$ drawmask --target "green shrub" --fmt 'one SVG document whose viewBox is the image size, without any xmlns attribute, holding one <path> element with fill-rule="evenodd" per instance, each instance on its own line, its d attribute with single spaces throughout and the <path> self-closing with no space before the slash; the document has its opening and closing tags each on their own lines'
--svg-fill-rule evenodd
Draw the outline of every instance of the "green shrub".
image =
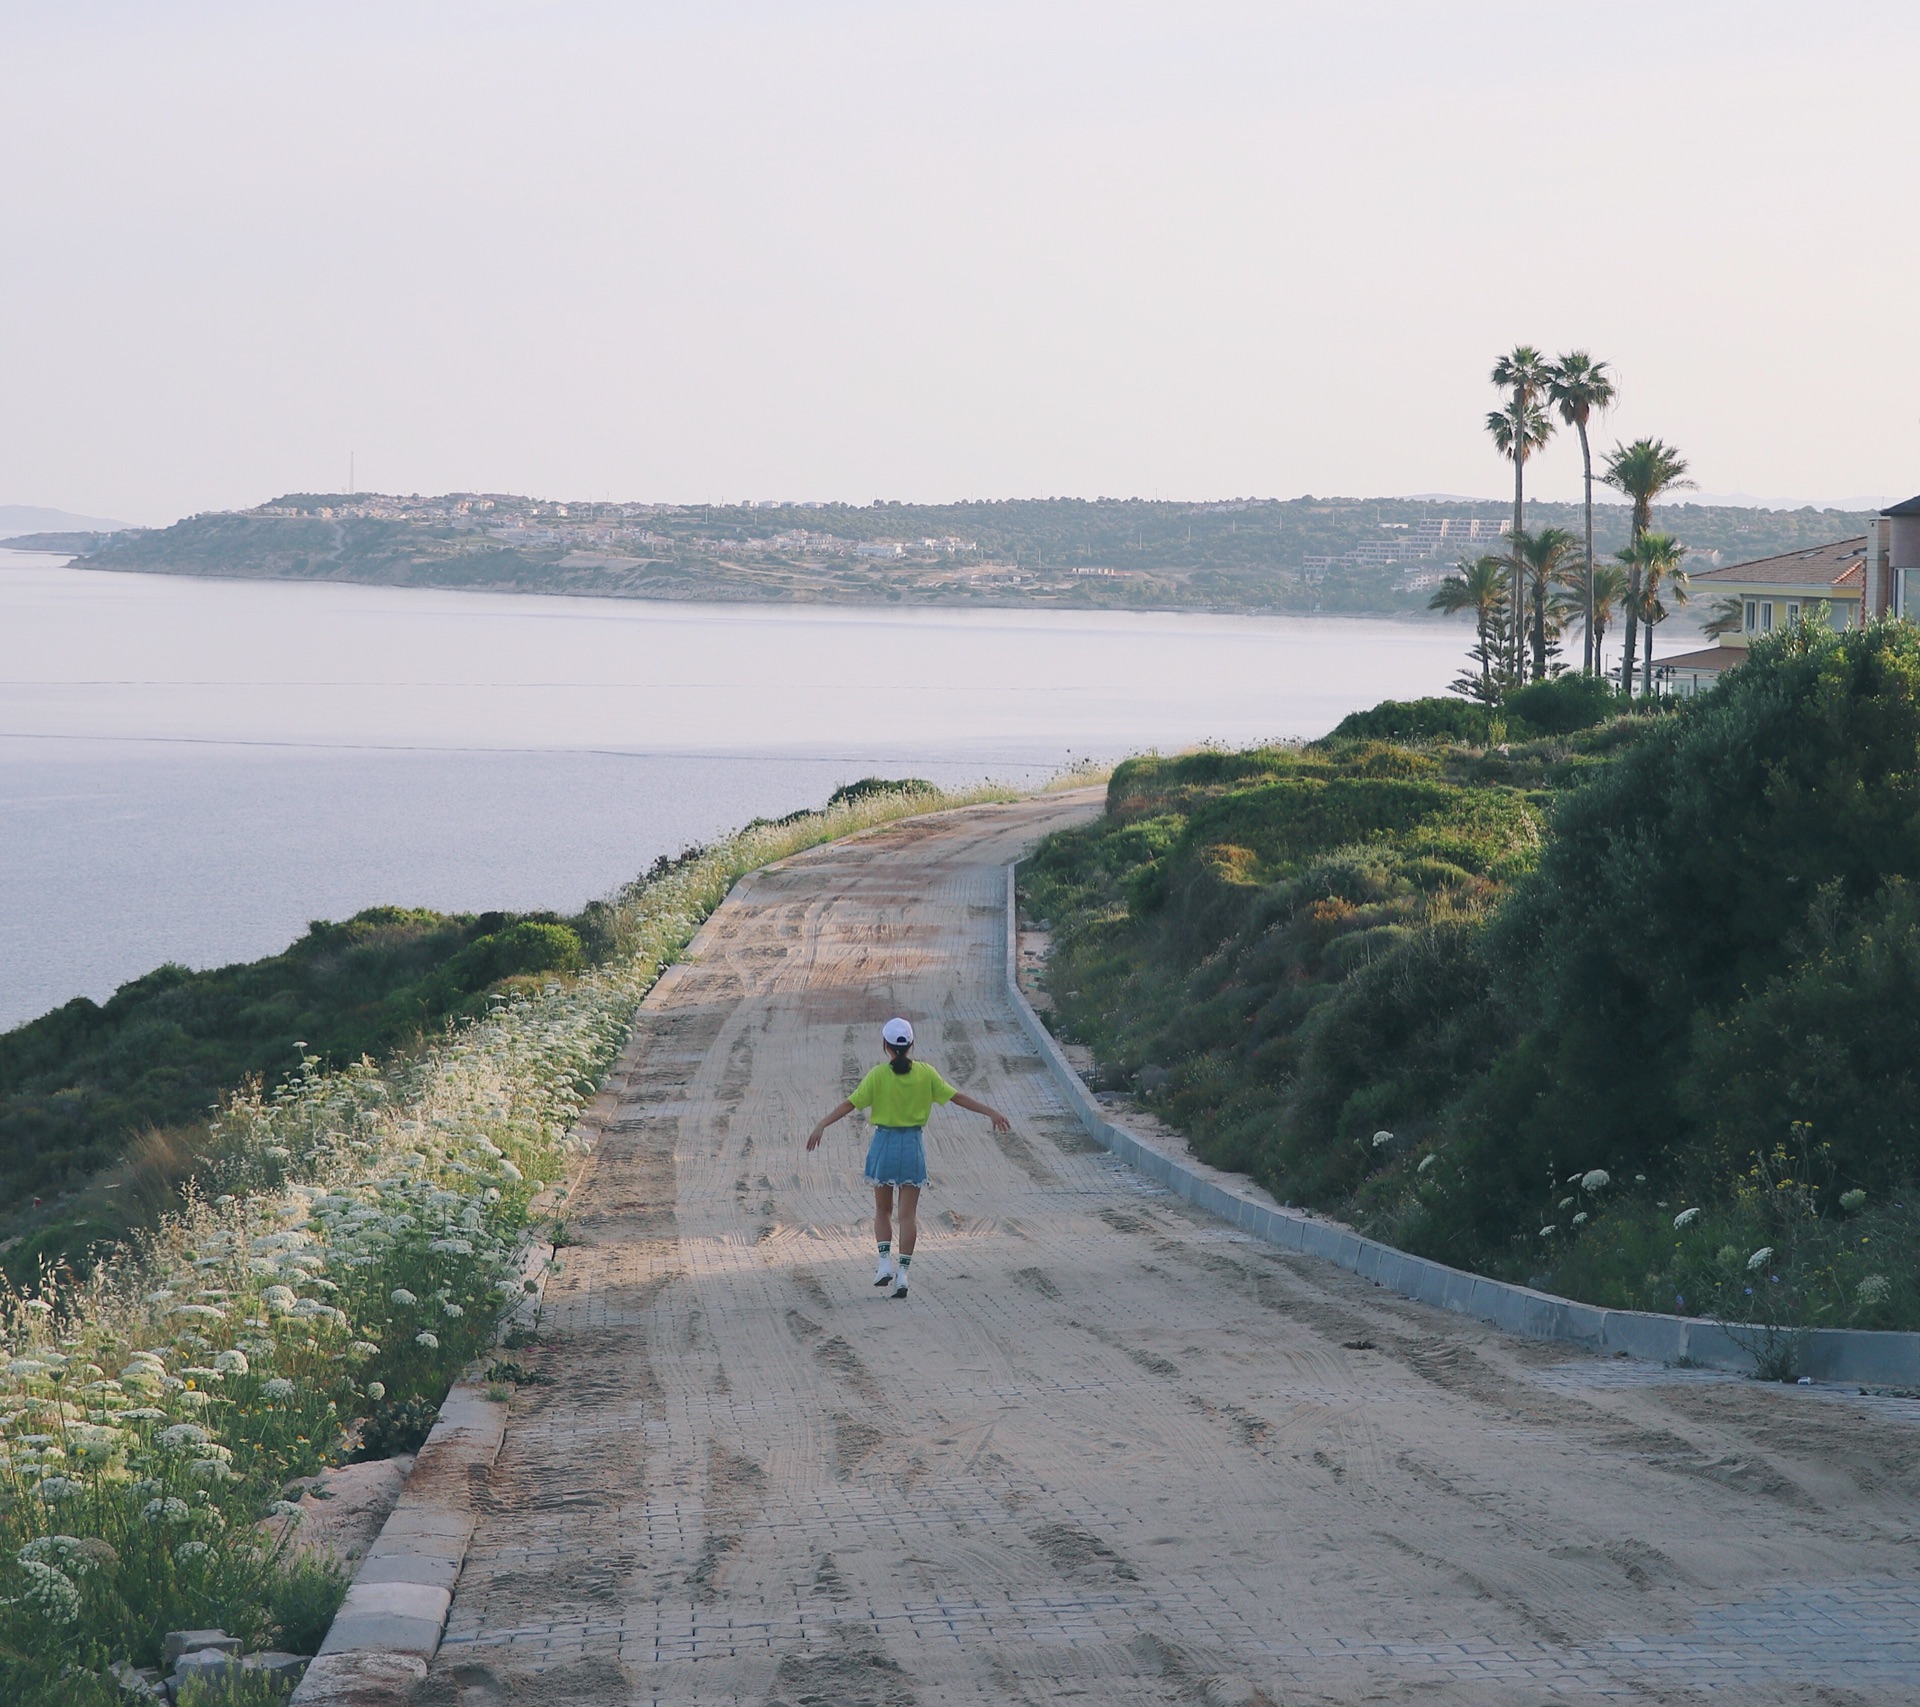
<svg viewBox="0 0 1920 1707">
<path fill-rule="evenodd" d="M 299 1553 L 268 1587 L 267 1612 L 274 1632 L 273 1643 L 282 1652 L 305 1655 L 317 1653 L 345 1596 L 348 1580 L 344 1569 L 330 1557 L 314 1552 Z"/>
<path fill-rule="evenodd" d="M 1501 707 L 1515 726 L 1515 733 L 1529 731 L 1548 736 L 1563 735 L 1590 728 L 1628 709 L 1630 702 L 1606 678 L 1570 672 L 1509 693 Z"/>
<path fill-rule="evenodd" d="M 439 1403 L 437 1399 L 415 1393 L 404 1395 L 389 1394 L 368 1406 L 368 1414 L 363 1420 L 359 1447 L 354 1455 L 357 1460 L 369 1461 L 419 1452 L 439 1416 Z"/>
<path fill-rule="evenodd" d="M 937 785 L 923 779 L 911 777 L 895 779 L 867 777 L 835 789 L 829 797 L 828 808 L 848 805 L 875 796 L 909 794 L 934 795 L 940 792 Z"/>
<path fill-rule="evenodd" d="M 1350 713 L 1332 732 L 1328 740 L 1365 739 L 1398 742 L 1450 741 L 1481 747 L 1505 738 L 1499 711 L 1467 700 L 1445 697 L 1431 697 L 1408 701 L 1386 700 L 1367 710 Z"/>
</svg>

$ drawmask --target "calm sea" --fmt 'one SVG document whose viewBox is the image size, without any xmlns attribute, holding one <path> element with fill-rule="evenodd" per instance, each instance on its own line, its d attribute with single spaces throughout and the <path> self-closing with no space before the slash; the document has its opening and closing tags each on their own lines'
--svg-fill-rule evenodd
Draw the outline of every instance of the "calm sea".
<svg viewBox="0 0 1920 1707">
<path fill-rule="evenodd" d="M 1467 632 L 1455 625 L 1188 615 L 710 606 L 104 574 L 0 550 L 0 1029 L 78 994 L 99 997 L 165 960 L 203 967 L 277 951 L 313 920 L 388 901 L 453 909 L 578 907 L 667 853 L 746 821 L 821 802 L 836 785 L 870 774 L 1035 782 L 1076 759 L 1322 733 L 1353 707 L 1441 690 L 1461 664 Z"/>
</svg>

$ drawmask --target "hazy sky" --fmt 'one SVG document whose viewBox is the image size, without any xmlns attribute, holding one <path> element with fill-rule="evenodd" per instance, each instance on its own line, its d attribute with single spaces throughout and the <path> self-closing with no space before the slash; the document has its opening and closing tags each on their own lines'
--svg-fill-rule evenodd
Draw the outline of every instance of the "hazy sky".
<svg viewBox="0 0 1920 1707">
<path fill-rule="evenodd" d="M 1482 431 L 1492 356 L 1517 340 L 1586 348 L 1617 363 L 1623 400 L 1600 436 L 1662 434 L 1683 447 L 1705 488 L 1812 499 L 1920 490 L 1920 6 L 1823 0 L 1330 0 L 1324 3 L 637 3 L 33 4 L 0 4 L 0 498 L 149 521 L 345 483 L 351 450 L 363 490 L 489 489 L 665 499 L 1489 492 L 1505 485 Z M 1568 442 L 1538 466 L 1543 494 L 1572 495 L 1579 460 Z"/>
</svg>

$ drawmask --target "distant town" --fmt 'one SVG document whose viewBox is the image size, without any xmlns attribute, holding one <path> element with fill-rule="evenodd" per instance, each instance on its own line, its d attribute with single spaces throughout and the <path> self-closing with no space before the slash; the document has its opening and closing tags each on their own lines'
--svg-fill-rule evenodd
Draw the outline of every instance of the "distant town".
<svg viewBox="0 0 1920 1707">
<path fill-rule="evenodd" d="M 252 509 L 198 513 L 164 529 L 14 536 L 5 545 L 74 553 L 85 568 L 220 577 L 320 579 L 486 590 L 711 601 L 891 602 L 1424 616 L 1432 590 L 1461 560 L 1498 550 L 1509 511 L 1501 501 L 1318 498 L 1181 501 L 1045 499 L 926 505 L 764 501 L 699 506 L 551 500 L 508 494 L 454 493 L 441 495 L 287 494 Z M 1835 510 L 1771 510 L 1681 504 L 1659 507 L 1662 526 L 1686 542 L 1700 568 L 1777 554 L 1864 530 L 1865 517 Z M 1608 552 L 1627 539 L 1627 507 L 1605 503 L 1596 508 L 1597 547 Z M 1533 503 L 1538 525 L 1575 525 L 1577 506 Z"/>
</svg>

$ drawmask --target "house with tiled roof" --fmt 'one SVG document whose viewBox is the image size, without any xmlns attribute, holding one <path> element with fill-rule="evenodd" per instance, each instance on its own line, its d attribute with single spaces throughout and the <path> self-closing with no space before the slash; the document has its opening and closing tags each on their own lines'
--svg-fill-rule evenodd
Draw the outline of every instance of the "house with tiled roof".
<svg viewBox="0 0 1920 1707">
<path fill-rule="evenodd" d="M 1724 672 L 1742 662 L 1754 641 L 1816 616 L 1841 632 L 1889 616 L 1920 617 L 1920 496 L 1874 516 L 1868 534 L 1745 563 L 1702 571 L 1690 577 L 1693 601 L 1736 599 L 1742 620 L 1713 647 L 1656 660 L 1655 673 L 1662 691 L 1687 696 L 1710 688 Z"/>
</svg>

